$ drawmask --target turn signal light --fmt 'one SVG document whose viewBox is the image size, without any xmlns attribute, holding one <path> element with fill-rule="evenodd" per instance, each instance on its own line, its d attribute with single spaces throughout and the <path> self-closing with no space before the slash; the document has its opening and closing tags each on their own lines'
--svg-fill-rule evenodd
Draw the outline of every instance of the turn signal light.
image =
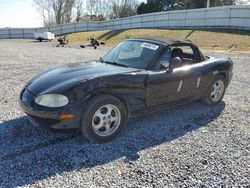
<svg viewBox="0 0 250 188">
<path fill-rule="evenodd" d="M 67 119 L 71 119 L 75 118 L 75 115 L 73 114 L 63 114 L 59 116 L 58 119 L 61 120 Z"/>
</svg>

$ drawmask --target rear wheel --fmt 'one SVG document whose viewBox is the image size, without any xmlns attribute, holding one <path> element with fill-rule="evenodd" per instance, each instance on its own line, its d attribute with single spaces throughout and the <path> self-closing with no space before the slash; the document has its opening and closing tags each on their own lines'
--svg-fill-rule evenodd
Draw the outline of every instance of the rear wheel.
<svg viewBox="0 0 250 188">
<path fill-rule="evenodd" d="M 104 96 L 99 96 L 94 98 L 90 100 L 85 109 L 86 109 L 83 114 L 81 124 L 81 131 L 83 135 L 83 136 L 92 141 L 100 143 L 109 141 L 110 140 L 117 136 L 120 132 L 125 123 L 126 119 L 126 110 L 124 106 L 120 100 L 112 96 L 102 95 Z"/>
<path fill-rule="evenodd" d="M 226 81 L 224 77 L 222 76 L 217 76 L 209 86 L 205 97 L 201 100 L 205 103 L 209 105 L 214 105 L 220 102 L 222 99 L 224 95 L 226 87 Z"/>
</svg>

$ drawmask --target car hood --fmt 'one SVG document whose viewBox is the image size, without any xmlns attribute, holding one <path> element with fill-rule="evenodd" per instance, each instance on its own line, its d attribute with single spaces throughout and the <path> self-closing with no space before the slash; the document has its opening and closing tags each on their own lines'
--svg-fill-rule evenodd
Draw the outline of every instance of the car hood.
<svg viewBox="0 0 250 188">
<path fill-rule="evenodd" d="M 32 79 L 26 86 L 29 91 L 35 95 L 39 95 L 47 93 L 60 93 L 82 82 L 95 78 L 105 76 L 113 75 L 123 73 L 138 71 L 138 69 L 118 66 L 108 64 L 97 61 L 93 61 L 85 63 L 77 63 L 60 66 L 44 72 L 37 76 Z"/>
</svg>

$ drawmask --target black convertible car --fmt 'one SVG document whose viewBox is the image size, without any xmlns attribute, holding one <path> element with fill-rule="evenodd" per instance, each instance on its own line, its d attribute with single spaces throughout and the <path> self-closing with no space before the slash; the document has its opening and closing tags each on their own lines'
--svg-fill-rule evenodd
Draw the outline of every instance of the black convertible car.
<svg viewBox="0 0 250 188">
<path fill-rule="evenodd" d="M 188 40 L 180 40 L 156 38 L 139 38 L 135 39 L 129 39 L 122 42 L 109 51 L 104 57 L 97 60 L 83 63 L 71 64 L 58 67 L 44 72 L 29 81 L 20 94 L 20 105 L 32 123 L 46 128 L 53 129 L 78 130 L 88 139 L 97 142 L 104 142 L 113 138 L 120 132 L 126 121 L 129 117 L 144 113 L 154 109 L 159 109 L 162 105 L 166 106 L 180 104 L 197 100 L 201 100 L 209 105 L 215 105 L 222 99 L 226 89 L 231 80 L 232 76 L 233 63 L 231 59 L 207 57 L 203 55 L 197 46 Z"/>
</svg>

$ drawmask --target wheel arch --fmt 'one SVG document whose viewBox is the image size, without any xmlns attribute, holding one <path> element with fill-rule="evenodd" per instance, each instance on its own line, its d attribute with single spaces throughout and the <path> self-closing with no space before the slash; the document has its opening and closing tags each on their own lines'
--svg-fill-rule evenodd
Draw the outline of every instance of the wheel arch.
<svg viewBox="0 0 250 188">
<path fill-rule="evenodd" d="M 81 132 L 83 136 L 89 140 L 99 143 L 107 142 L 115 137 L 119 134 L 126 123 L 127 119 L 127 115 L 126 106 L 122 101 L 121 99 L 116 96 L 106 92 L 107 93 L 101 92 L 96 92 L 89 98 L 83 111 L 81 119 L 81 123 L 79 128 L 79 132 Z M 100 104 L 103 105 L 110 103 L 108 102 L 112 103 L 113 100 L 115 106 L 119 108 L 121 114 L 119 122 L 119 126 L 112 134 L 103 136 L 99 135 L 94 131 L 92 123 L 93 119 L 92 119 L 96 109 L 101 107 Z"/>
<path fill-rule="evenodd" d="M 97 97 L 101 95 L 107 95 L 117 98 L 124 106 L 126 110 L 127 117 L 129 116 L 130 110 L 130 105 L 128 101 L 127 97 L 125 97 L 125 96 L 121 94 L 116 92 L 104 90 L 100 90 L 100 91 L 93 92 L 92 97 L 91 95 L 90 99 Z"/>
<path fill-rule="evenodd" d="M 216 77 L 221 76 L 225 79 L 226 83 L 226 88 L 228 85 L 228 73 L 227 75 L 226 71 L 219 71 L 221 72 L 217 71 L 215 71 L 209 74 L 212 76 L 209 76 L 209 80 L 208 78 L 207 83 L 205 87 L 204 86 L 204 90 L 202 90 L 202 96 L 204 96 L 209 88 L 209 87 L 213 82 Z"/>
<path fill-rule="evenodd" d="M 228 86 L 229 76 L 227 72 L 225 71 L 222 71 L 218 72 L 218 73 L 214 75 L 214 78 L 218 76 L 220 76 L 224 77 L 224 78 L 226 82 L 226 86 Z M 211 80 L 211 82 L 212 82 L 212 81 Z"/>
</svg>

